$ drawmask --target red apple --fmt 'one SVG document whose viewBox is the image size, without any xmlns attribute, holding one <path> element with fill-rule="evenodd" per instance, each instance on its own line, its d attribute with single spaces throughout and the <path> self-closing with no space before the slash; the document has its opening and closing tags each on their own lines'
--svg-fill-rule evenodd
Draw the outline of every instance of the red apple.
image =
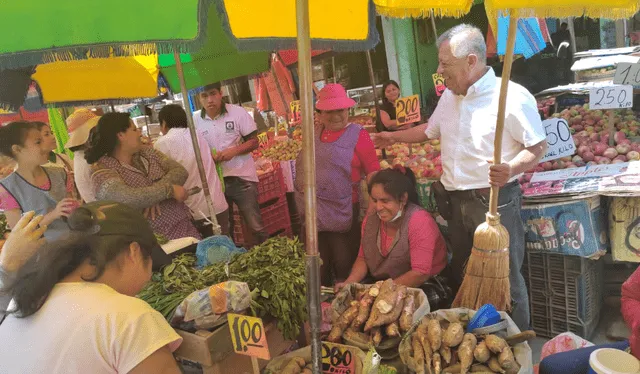
<svg viewBox="0 0 640 374">
<path fill-rule="evenodd" d="M 608 148 L 603 152 L 603 156 L 608 158 L 611 160 L 613 160 L 618 154 L 618 153 L 615 148 L 610 147 L 612 148 Z"/>
<path fill-rule="evenodd" d="M 594 153 L 590 151 L 587 151 L 582 154 L 582 156 L 583 160 L 587 162 L 587 163 L 595 160 L 595 156 Z"/>
<path fill-rule="evenodd" d="M 634 150 L 627 153 L 626 156 L 629 161 L 639 161 L 640 159 L 640 152 L 638 152 Z"/>
<path fill-rule="evenodd" d="M 631 149 L 631 148 L 630 144 L 618 144 L 615 148 L 618 154 L 622 155 L 626 155 Z"/>
</svg>

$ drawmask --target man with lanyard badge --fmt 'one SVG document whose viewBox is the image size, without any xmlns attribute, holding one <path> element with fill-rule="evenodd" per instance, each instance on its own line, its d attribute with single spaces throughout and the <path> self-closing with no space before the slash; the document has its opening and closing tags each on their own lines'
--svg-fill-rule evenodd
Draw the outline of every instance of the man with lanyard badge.
<svg viewBox="0 0 640 374">
<path fill-rule="evenodd" d="M 203 109 L 193 114 L 194 123 L 208 143 L 213 152 L 215 162 L 222 165 L 226 198 L 230 209 L 229 219 L 233 220 L 232 203 L 235 203 L 251 231 L 254 244 L 259 244 L 266 240 L 268 236 L 265 231 L 258 202 L 258 178 L 251 152 L 258 148 L 257 129 L 255 122 L 243 107 L 223 103 L 220 83 L 214 83 L 204 87 L 199 97 Z"/>
</svg>

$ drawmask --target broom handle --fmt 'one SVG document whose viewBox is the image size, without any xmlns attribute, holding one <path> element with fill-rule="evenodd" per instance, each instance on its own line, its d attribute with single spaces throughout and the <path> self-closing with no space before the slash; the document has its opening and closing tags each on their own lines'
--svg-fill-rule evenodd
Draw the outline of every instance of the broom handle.
<svg viewBox="0 0 640 374">
<path fill-rule="evenodd" d="M 508 36 L 505 57 L 502 72 L 497 121 L 495 138 L 494 143 L 494 153 L 493 162 L 495 166 L 502 162 L 501 155 L 502 141 L 505 118 L 506 107 L 508 86 L 510 78 L 513 58 L 514 49 L 517 31 L 517 18 L 510 16 L 509 21 Z M 495 186 L 491 186 L 490 195 L 490 204 L 489 213 L 493 216 L 497 215 L 499 187 Z"/>
</svg>

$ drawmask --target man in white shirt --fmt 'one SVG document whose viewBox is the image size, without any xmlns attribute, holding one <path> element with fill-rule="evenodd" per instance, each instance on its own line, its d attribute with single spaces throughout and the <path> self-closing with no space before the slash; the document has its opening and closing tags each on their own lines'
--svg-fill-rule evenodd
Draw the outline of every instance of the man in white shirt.
<svg viewBox="0 0 640 374">
<path fill-rule="evenodd" d="M 525 88 L 513 82 L 509 83 L 502 147 L 502 164 L 492 165 L 500 86 L 501 79 L 496 77 L 494 71 L 486 65 L 486 46 L 481 31 L 472 26 L 463 24 L 450 29 L 438 39 L 439 55 L 438 73 L 444 76 L 447 89 L 440 99 L 437 107 L 427 123 L 406 131 L 379 133 L 374 140 L 379 147 L 399 142 L 422 142 L 428 139 L 441 138 L 441 157 L 443 172 L 441 180 L 450 210 L 442 209 L 447 217 L 453 253 L 451 268 L 453 281 L 459 286 L 464 275 L 464 266 L 469 256 L 473 243 L 473 235 L 477 226 L 485 221 L 485 214 L 488 210 L 490 185 L 500 186 L 498 210 L 501 216 L 501 222 L 510 233 L 510 278 L 514 320 L 522 331 L 529 328 L 529 304 L 526 286 L 520 271 L 524 257 L 524 230 L 520 214 L 522 195 L 517 179 L 519 174 L 534 167 L 546 151 L 546 138 L 534 98 Z"/>
<path fill-rule="evenodd" d="M 258 176 L 251 152 L 258 148 L 257 131 L 256 124 L 244 108 L 234 105 L 223 103 L 220 83 L 205 86 L 199 96 L 203 109 L 193 114 L 194 123 L 214 153 L 213 157 L 216 162 L 222 164 L 225 188 L 225 195 L 229 205 L 229 217 L 233 220 L 232 203 L 236 204 L 241 214 L 251 231 L 253 239 L 253 244 L 260 244 L 269 237 L 265 231 L 258 202 Z"/>
<path fill-rule="evenodd" d="M 188 190 L 197 187 L 203 188 L 196 160 L 190 132 L 188 128 L 186 111 L 179 105 L 171 104 L 164 107 L 160 110 L 158 117 L 163 135 L 155 142 L 154 147 L 179 163 L 188 171 L 189 175 L 183 187 Z M 228 206 L 209 146 L 199 132 L 197 136 L 203 164 L 217 220 L 220 226 L 222 235 L 229 235 L 229 223 Z M 203 189 L 200 192 L 189 197 L 185 202 L 191 211 L 197 227 L 204 239 L 213 235 L 213 228 L 207 221 L 209 217 L 209 211 Z"/>
</svg>

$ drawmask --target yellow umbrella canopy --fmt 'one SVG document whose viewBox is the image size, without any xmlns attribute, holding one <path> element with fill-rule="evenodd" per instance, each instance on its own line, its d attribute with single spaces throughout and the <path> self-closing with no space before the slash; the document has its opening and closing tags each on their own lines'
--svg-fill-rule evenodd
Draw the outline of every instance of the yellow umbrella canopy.
<svg viewBox="0 0 640 374">
<path fill-rule="evenodd" d="M 473 0 L 433 0 L 429 1 L 421 0 L 374 0 L 377 12 L 382 15 L 390 17 L 399 18 L 412 17 L 416 18 L 421 17 L 428 17 L 433 10 L 434 16 L 447 17 L 453 17 L 460 18 L 469 12 L 474 2 Z"/>
<path fill-rule="evenodd" d="M 248 50 L 267 50 L 295 48 L 297 32 L 296 2 L 292 0 L 279 0 L 277 8 L 271 1 L 257 0 L 217 0 L 219 12 L 225 25 L 239 49 Z M 374 47 L 379 42 L 379 37 L 375 27 L 375 9 L 370 0 L 309 0 L 310 34 L 313 49 L 329 48 L 335 51 L 343 51 L 366 50 Z"/>
<path fill-rule="evenodd" d="M 32 77 L 39 84 L 42 94 L 44 103 L 95 101 L 114 99 L 131 99 L 156 97 L 158 93 L 158 58 L 156 54 L 145 56 L 99 58 L 83 60 L 62 61 L 39 65 Z"/>
</svg>

